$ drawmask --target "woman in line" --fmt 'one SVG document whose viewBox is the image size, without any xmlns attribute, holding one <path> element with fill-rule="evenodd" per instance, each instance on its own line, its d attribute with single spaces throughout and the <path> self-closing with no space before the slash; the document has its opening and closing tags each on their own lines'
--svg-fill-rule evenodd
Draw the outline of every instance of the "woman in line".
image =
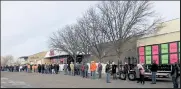
<svg viewBox="0 0 181 89">
<path fill-rule="evenodd" d="M 140 81 L 140 70 L 138 68 L 139 65 L 137 63 L 137 66 L 135 68 L 136 78 L 138 84 Z"/>
<path fill-rule="evenodd" d="M 141 84 L 143 84 L 144 86 L 145 82 L 144 79 L 144 75 L 145 71 L 143 66 L 141 65 L 143 64 L 138 64 L 138 68 L 140 71 L 140 80 Z"/>
</svg>

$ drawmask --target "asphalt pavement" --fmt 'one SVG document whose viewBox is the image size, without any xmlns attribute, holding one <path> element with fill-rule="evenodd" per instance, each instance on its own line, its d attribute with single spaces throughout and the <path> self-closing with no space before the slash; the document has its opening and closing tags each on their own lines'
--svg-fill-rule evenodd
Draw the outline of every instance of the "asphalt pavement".
<svg viewBox="0 0 181 89">
<path fill-rule="evenodd" d="M 136 83 L 136 81 L 122 80 L 111 80 L 111 83 L 106 83 L 105 75 L 104 74 L 102 79 L 97 79 L 83 78 L 79 76 L 62 75 L 64 74 L 62 72 L 58 74 L 44 74 L 34 73 L 16 72 L 1 72 L 1 88 L 172 88 L 172 82 L 168 79 L 157 80 L 157 84 L 151 84 L 150 85 L 151 81 L 146 81 L 144 85 L 140 84 L 141 83 Z"/>
</svg>

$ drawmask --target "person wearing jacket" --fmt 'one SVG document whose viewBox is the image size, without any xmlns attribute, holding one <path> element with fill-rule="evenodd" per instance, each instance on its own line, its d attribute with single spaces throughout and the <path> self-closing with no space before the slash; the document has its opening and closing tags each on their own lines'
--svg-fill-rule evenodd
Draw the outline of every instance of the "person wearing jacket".
<svg viewBox="0 0 181 89">
<path fill-rule="evenodd" d="M 113 79 L 117 79 L 116 74 L 116 70 L 117 66 L 113 61 L 112 63 L 112 69 Z"/>
<path fill-rule="evenodd" d="M 153 61 L 153 64 L 151 65 L 151 69 L 150 69 L 152 73 L 152 83 L 150 84 L 156 84 L 156 75 L 158 68 L 158 64 L 157 66 L 156 61 Z"/>
<path fill-rule="evenodd" d="M 44 74 L 45 72 L 45 65 L 43 63 L 41 66 L 41 73 Z"/>
<path fill-rule="evenodd" d="M 59 63 L 55 64 L 54 69 L 55 70 L 55 74 L 58 74 L 59 68 L 59 64 L 57 64 Z"/>
<path fill-rule="evenodd" d="M 63 69 L 64 71 L 64 75 L 67 75 L 67 67 L 68 67 L 67 63 L 64 63 Z"/>
<path fill-rule="evenodd" d="M 41 66 L 42 65 L 38 64 L 38 72 L 41 73 Z"/>
<path fill-rule="evenodd" d="M 101 79 L 102 75 L 102 65 L 99 61 L 97 72 L 98 70 L 99 79 Z"/>
<path fill-rule="evenodd" d="M 70 62 L 67 67 L 68 73 L 68 75 L 71 75 L 71 73 Z"/>
<path fill-rule="evenodd" d="M 30 64 L 28 64 L 28 73 L 30 73 Z"/>
<path fill-rule="evenodd" d="M 85 76 L 85 63 L 83 62 L 81 66 L 82 77 L 84 78 Z"/>
<path fill-rule="evenodd" d="M 74 66 L 73 62 L 71 62 L 70 67 L 71 71 L 71 75 L 74 76 Z"/>
<path fill-rule="evenodd" d="M 87 63 L 85 63 L 85 77 L 88 78 L 88 71 L 89 67 Z"/>
<path fill-rule="evenodd" d="M 106 81 L 107 83 L 111 83 L 110 80 L 111 67 L 109 62 L 107 62 L 106 69 L 105 68 L 106 76 Z"/>
<path fill-rule="evenodd" d="M 96 71 L 97 67 L 95 62 L 93 60 L 90 66 L 90 69 L 92 73 L 92 79 L 95 79 L 96 77 Z"/>
<path fill-rule="evenodd" d="M 178 88 L 178 82 L 179 72 L 179 68 L 177 64 L 175 62 L 172 66 L 171 77 L 172 75 L 173 88 Z"/>
<path fill-rule="evenodd" d="M 135 69 L 137 83 L 141 82 L 140 81 L 140 72 L 138 68 L 138 63 L 136 67 L 135 65 L 134 71 Z"/>
</svg>

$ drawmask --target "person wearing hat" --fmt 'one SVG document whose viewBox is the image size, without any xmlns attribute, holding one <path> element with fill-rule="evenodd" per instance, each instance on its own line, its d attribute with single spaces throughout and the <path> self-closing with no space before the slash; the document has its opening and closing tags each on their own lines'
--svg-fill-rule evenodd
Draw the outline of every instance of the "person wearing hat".
<svg viewBox="0 0 181 89">
<path fill-rule="evenodd" d="M 111 67 L 109 62 L 107 62 L 106 68 L 105 73 L 106 71 L 106 81 L 107 83 L 111 83 L 110 80 Z"/>
<path fill-rule="evenodd" d="M 112 63 L 112 69 L 113 79 L 117 79 L 116 74 L 116 70 L 117 66 L 113 61 Z"/>
</svg>

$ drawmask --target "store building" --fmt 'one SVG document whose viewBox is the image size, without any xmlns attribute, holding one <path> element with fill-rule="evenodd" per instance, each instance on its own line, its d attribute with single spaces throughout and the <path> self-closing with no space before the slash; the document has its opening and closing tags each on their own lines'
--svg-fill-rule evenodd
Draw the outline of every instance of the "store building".
<svg viewBox="0 0 181 89">
<path fill-rule="evenodd" d="M 46 59 L 44 59 L 45 55 L 46 55 L 47 51 L 42 51 L 44 52 L 40 52 L 29 56 L 28 59 L 28 63 L 33 64 L 41 64 L 50 63 L 50 61 Z"/>
<path fill-rule="evenodd" d="M 73 58 L 66 52 L 64 51 L 51 50 L 47 52 L 44 58 L 44 59 L 48 60 L 52 63 L 61 63 L 59 64 L 74 62 Z M 81 62 L 83 58 L 84 56 L 84 58 L 87 56 L 83 55 L 77 55 L 76 62 Z"/>
<path fill-rule="evenodd" d="M 162 24 L 163 26 L 164 27 L 158 30 L 153 34 L 142 37 L 137 41 L 138 55 L 138 57 L 141 63 L 150 64 L 155 60 L 157 64 L 171 64 L 176 62 L 180 62 L 180 18 L 178 19 L 176 19 L 165 22 Z"/>
</svg>

